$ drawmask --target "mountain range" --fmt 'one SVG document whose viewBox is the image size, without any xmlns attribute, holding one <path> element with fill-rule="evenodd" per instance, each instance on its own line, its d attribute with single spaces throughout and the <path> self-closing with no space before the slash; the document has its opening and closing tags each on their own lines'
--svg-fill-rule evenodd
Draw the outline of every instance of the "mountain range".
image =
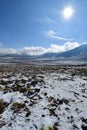
<svg viewBox="0 0 87 130">
<path fill-rule="evenodd" d="M 82 45 L 71 50 L 65 51 L 67 52 L 57 53 L 46 53 L 41 56 L 44 58 L 54 58 L 58 59 L 56 58 L 61 59 L 76 59 L 87 60 L 87 44 L 83 45 Z"/>
<path fill-rule="evenodd" d="M 57 60 L 55 61 L 59 60 L 64 61 L 70 60 L 77 61 L 83 61 L 87 62 L 87 44 L 83 44 L 85 45 L 82 45 L 78 47 L 74 48 L 76 49 L 69 50 L 65 52 L 59 53 L 46 53 L 42 55 L 37 56 L 33 56 L 22 54 L 23 55 L 15 54 L 6 54 L 2 55 L 1 53 L 0 58 L 0 62 L 13 62 L 28 61 L 50 61 L 55 60 L 53 61 Z"/>
</svg>

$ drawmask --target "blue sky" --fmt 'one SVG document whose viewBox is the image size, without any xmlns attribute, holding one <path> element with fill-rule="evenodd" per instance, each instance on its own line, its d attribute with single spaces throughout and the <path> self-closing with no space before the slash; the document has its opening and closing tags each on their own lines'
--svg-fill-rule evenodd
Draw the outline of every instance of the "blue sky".
<svg viewBox="0 0 87 130">
<path fill-rule="evenodd" d="M 57 47 L 64 46 L 64 44 L 68 43 L 72 45 L 72 41 L 74 43 L 82 44 L 87 42 L 87 35 L 86 31 L 87 31 L 87 5 L 87 0 L 0 0 L 0 44 L 1 48 L 5 48 L 22 49 L 22 48 L 26 50 L 25 47 L 34 47 L 51 48 L 53 44 L 54 45 L 59 46 Z M 62 12 L 65 7 L 67 7 L 68 6 L 72 6 L 74 13 L 71 19 L 68 21 L 64 18 L 61 12 Z"/>
</svg>

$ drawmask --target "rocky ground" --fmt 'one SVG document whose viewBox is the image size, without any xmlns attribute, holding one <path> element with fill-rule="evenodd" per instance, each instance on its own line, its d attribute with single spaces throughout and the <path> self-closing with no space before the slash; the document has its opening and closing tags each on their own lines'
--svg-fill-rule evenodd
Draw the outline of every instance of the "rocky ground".
<svg viewBox="0 0 87 130">
<path fill-rule="evenodd" d="M 57 65 L 44 66 L 24 64 L 13 64 L 11 65 L 1 65 L 0 68 L 0 130 L 87 130 L 87 66 L 85 65 L 72 65 L 61 65 L 57 66 Z"/>
</svg>

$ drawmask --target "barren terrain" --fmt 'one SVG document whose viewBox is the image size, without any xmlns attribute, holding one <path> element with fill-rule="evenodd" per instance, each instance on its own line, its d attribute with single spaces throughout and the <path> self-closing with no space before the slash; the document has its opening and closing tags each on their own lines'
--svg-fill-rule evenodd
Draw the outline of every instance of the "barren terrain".
<svg viewBox="0 0 87 130">
<path fill-rule="evenodd" d="M 87 130 L 87 66 L 85 65 L 45 65 L 47 66 L 28 64 L 6 64 L 8 65 L 3 64 L 5 65 L 0 65 L 0 130 Z"/>
</svg>

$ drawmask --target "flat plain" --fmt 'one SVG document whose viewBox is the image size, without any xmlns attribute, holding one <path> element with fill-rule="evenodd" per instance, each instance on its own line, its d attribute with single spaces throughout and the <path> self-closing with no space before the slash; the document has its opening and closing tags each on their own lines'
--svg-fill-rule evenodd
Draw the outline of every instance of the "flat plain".
<svg viewBox="0 0 87 130">
<path fill-rule="evenodd" d="M 87 130 L 87 65 L 45 65 L 23 64 L 3 64 L 1 65 L 0 66 L 0 130 Z"/>
</svg>

